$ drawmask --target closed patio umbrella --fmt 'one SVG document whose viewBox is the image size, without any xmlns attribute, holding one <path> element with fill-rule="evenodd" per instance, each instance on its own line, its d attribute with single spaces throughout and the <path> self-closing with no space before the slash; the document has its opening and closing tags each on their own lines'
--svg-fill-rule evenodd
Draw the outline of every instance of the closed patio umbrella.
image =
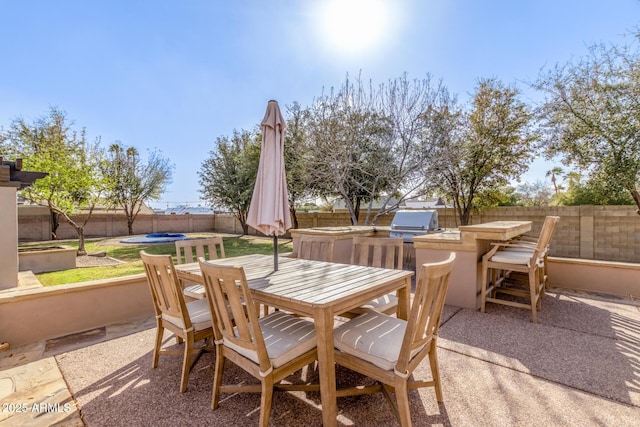
<svg viewBox="0 0 640 427">
<path fill-rule="evenodd" d="M 273 236 L 274 250 L 274 270 L 278 270 L 278 256 L 277 237 L 284 234 L 291 226 L 291 220 L 288 205 L 288 196 L 283 153 L 286 124 L 276 100 L 270 100 L 264 117 L 261 123 L 262 135 L 261 151 L 257 176 L 246 223 L 267 236 Z"/>
</svg>

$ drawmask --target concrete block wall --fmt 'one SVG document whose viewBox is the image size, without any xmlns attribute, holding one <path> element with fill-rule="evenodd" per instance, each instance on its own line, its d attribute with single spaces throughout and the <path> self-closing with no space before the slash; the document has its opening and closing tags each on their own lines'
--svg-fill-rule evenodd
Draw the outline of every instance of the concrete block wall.
<svg viewBox="0 0 640 427">
<path fill-rule="evenodd" d="M 592 259 L 593 255 L 590 251 L 593 247 L 593 233 L 592 228 L 588 221 L 592 217 L 593 207 L 587 206 L 571 206 L 567 207 L 502 207 L 486 209 L 472 217 L 472 224 L 504 220 L 525 220 L 533 222 L 532 230 L 529 234 L 538 236 L 546 216 L 551 215 L 562 217 L 554 233 L 551 247 L 552 256 L 575 258 L 582 257 Z"/>
<path fill-rule="evenodd" d="M 593 258 L 601 260 L 629 262 L 639 262 L 640 258 L 640 216 L 636 215 L 634 209 L 623 210 L 610 206 L 594 206 L 593 225 L 594 232 L 593 247 Z"/>
<path fill-rule="evenodd" d="M 551 255 L 557 257 L 592 259 L 598 260 L 640 263 L 640 216 L 636 214 L 634 206 L 586 206 L 550 207 L 504 207 L 488 208 L 472 214 L 471 223 L 475 224 L 503 220 L 529 220 L 533 222 L 532 235 L 538 234 L 547 215 L 557 215 L 561 217 L 552 241 Z M 201 215 L 146 215 L 140 214 L 134 224 L 134 234 L 146 234 L 154 232 L 215 232 L 241 234 L 243 229 L 232 214 Z M 19 241 L 37 241 L 50 239 L 50 221 L 47 208 L 30 210 L 29 214 L 19 211 Z M 123 215 L 99 213 L 93 216 L 86 226 L 85 237 L 113 237 L 127 235 L 126 219 Z M 347 212 L 298 212 L 299 228 L 330 227 L 351 225 L 350 217 Z M 452 208 L 439 208 L 439 226 L 447 228 L 455 228 L 460 224 Z M 68 224 L 63 221 L 57 231 L 60 239 L 72 239 L 77 236 Z M 394 213 L 379 217 L 377 226 L 390 226 Z M 360 214 L 360 225 L 364 224 L 366 212 Z M 256 234 L 255 230 L 250 230 L 250 234 Z"/>
<path fill-rule="evenodd" d="M 139 214 L 133 225 L 134 234 L 142 234 L 168 232 L 215 232 L 215 215 L 157 215 Z M 128 235 L 127 218 L 121 214 L 108 214 L 100 213 L 92 215 L 85 227 L 85 237 L 115 237 Z M 50 240 L 51 236 L 50 214 L 46 211 L 39 214 L 31 212 L 18 216 L 18 234 L 20 242 L 41 241 Z M 57 231 L 57 239 L 76 239 L 77 235 L 73 227 L 62 219 Z M 83 223 L 86 217 L 82 215 L 77 215 L 72 218 L 78 223 Z"/>
</svg>

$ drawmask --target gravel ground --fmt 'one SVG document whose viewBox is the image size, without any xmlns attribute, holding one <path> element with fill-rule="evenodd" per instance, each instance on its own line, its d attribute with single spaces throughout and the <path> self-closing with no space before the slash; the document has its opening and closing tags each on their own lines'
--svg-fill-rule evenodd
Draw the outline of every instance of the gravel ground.
<svg viewBox="0 0 640 427">
<path fill-rule="evenodd" d="M 76 267 L 97 267 L 101 266 L 118 265 L 124 262 L 116 259 L 104 256 L 99 256 L 86 255 L 82 256 L 76 256 Z"/>
</svg>

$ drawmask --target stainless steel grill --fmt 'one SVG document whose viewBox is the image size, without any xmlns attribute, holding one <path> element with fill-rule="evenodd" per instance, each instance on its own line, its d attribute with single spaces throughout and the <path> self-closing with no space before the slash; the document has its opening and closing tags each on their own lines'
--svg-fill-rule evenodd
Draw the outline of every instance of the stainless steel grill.
<svg viewBox="0 0 640 427">
<path fill-rule="evenodd" d="M 402 237 L 405 243 L 412 243 L 414 236 L 424 235 L 431 231 L 438 230 L 438 212 L 435 210 L 399 210 L 395 214 L 391 224 L 390 237 Z"/>
</svg>

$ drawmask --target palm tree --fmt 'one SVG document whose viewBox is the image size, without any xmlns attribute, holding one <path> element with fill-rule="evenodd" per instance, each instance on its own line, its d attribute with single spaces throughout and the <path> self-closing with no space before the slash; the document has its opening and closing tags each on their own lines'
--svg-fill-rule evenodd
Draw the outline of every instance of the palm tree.
<svg viewBox="0 0 640 427">
<path fill-rule="evenodd" d="M 565 172 L 564 171 L 561 167 L 557 166 L 555 166 L 550 170 L 545 173 L 547 177 L 551 176 L 551 181 L 554 187 L 555 194 L 557 195 L 559 190 L 559 187 L 556 182 L 556 177 L 557 175 L 561 175 Z"/>
</svg>

